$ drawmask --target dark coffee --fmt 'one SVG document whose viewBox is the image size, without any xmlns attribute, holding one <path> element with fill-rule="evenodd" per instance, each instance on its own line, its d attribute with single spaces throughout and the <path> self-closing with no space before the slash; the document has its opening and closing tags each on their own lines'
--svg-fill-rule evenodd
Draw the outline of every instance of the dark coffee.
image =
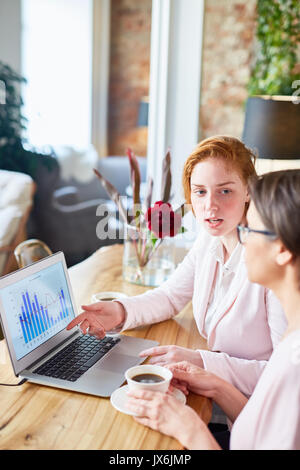
<svg viewBox="0 0 300 470">
<path fill-rule="evenodd" d="M 105 301 L 111 301 L 115 300 L 115 297 L 110 297 L 112 298 L 103 298 L 100 300 Z"/>
<path fill-rule="evenodd" d="M 164 381 L 164 378 L 156 374 L 148 373 L 144 373 L 142 374 L 138 374 L 132 377 L 132 381 L 133 380 L 140 383 L 148 383 L 148 384 L 161 382 Z"/>
</svg>

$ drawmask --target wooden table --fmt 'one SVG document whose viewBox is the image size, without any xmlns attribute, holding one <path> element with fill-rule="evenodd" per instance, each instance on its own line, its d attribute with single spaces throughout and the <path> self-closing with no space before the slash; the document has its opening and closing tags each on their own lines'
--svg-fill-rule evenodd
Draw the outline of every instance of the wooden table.
<svg viewBox="0 0 300 470">
<path fill-rule="evenodd" d="M 156 450 L 183 449 L 178 441 L 136 423 L 132 417 L 116 411 L 112 406 L 108 398 L 101 398 L 33 384 L 26 383 L 19 387 L 0 387 L 1 407 L 0 430 L 0 449 L 107 449 L 130 450 L 151 449 Z M 92 294 L 101 291 L 121 291 L 130 296 L 145 292 L 147 288 L 130 284 L 122 280 L 122 245 L 101 248 L 89 258 L 69 270 L 75 296 L 79 309 L 81 304 L 89 303 Z M 205 341 L 200 337 L 193 318 L 191 305 L 189 305 L 175 319 L 125 332 L 132 336 L 157 340 L 162 344 L 175 344 L 192 348 L 206 348 Z M 16 383 L 21 379 L 14 377 L 4 339 L 0 344 L 0 383 Z M 211 417 L 211 404 L 208 399 L 191 394 L 188 398 L 188 404 L 194 408 L 207 423 Z"/>
</svg>

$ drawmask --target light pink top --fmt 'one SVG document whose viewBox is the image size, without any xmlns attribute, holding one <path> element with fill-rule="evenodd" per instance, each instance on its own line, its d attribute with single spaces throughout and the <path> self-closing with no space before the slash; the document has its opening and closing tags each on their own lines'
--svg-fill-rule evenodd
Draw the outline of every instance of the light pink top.
<svg viewBox="0 0 300 470">
<path fill-rule="evenodd" d="M 253 394 L 233 425 L 231 433 L 230 448 L 235 449 L 264 450 L 300 450 L 300 329 L 289 335 L 276 347 L 261 376 Z"/>
<path fill-rule="evenodd" d="M 243 249 L 240 245 L 241 254 L 232 271 L 230 285 L 222 300 L 217 307 L 208 324 L 205 320 L 209 301 L 212 297 L 218 263 L 216 256 L 216 244 L 221 243 L 219 239 L 211 236 L 203 230 L 191 249 L 174 273 L 162 286 L 138 296 L 122 300 L 127 313 L 127 317 L 123 326 L 123 330 L 134 328 L 141 325 L 159 322 L 173 317 L 184 308 L 187 303 L 192 299 L 194 316 L 200 335 L 207 338 L 209 351 L 200 351 L 206 369 L 222 377 L 234 385 L 243 393 L 250 396 L 274 348 L 278 343 L 286 328 L 286 319 L 281 306 L 279 302 L 272 292 L 258 285 L 249 282 L 243 256 Z"/>
</svg>

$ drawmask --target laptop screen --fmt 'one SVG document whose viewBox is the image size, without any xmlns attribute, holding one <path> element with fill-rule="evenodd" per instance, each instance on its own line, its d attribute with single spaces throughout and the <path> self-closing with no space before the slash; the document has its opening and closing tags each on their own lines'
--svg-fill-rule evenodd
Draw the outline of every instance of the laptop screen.
<svg viewBox="0 0 300 470">
<path fill-rule="evenodd" d="M 54 264 L 11 284 L 8 286 L 0 289 L 0 294 L 3 307 L 4 307 L 15 353 L 17 361 L 22 358 L 63 330 L 66 326 L 75 316 L 64 270 L 62 262 L 61 261 Z"/>
</svg>

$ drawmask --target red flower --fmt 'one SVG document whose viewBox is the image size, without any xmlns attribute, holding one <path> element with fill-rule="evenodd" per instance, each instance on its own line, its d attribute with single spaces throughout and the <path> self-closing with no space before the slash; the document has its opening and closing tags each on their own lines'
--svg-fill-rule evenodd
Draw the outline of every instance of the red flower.
<svg viewBox="0 0 300 470">
<path fill-rule="evenodd" d="M 181 226 L 181 215 L 174 213 L 171 204 L 161 201 L 157 201 L 154 206 L 149 208 L 145 216 L 148 227 L 157 238 L 163 238 L 167 236 L 174 237 L 178 232 Z"/>
</svg>

